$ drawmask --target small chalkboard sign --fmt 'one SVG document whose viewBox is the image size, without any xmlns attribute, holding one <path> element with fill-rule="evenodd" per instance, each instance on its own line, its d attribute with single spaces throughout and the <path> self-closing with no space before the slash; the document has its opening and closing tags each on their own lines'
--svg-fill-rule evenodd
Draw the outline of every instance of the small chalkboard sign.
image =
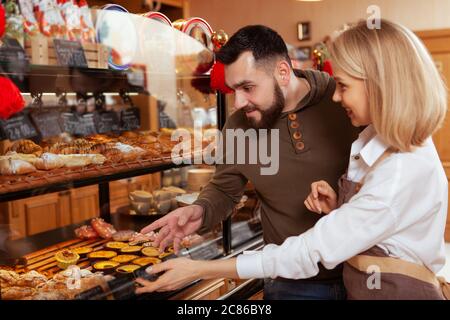
<svg viewBox="0 0 450 320">
<path fill-rule="evenodd" d="M 121 130 L 126 131 L 134 130 L 140 128 L 140 113 L 138 108 L 134 107 L 128 109 L 122 110 L 121 115 Z"/>
<path fill-rule="evenodd" d="M 119 131 L 120 129 L 120 122 L 117 113 L 108 111 L 104 111 L 106 112 L 101 112 L 97 113 L 95 118 L 96 128 L 98 133 L 105 133 Z"/>
<path fill-rule="evenodd" d="M 58 64 L 62 66 L 79 67 L 88 67 L 88 65 L 84 51 L 82 46 L 80 42 L 76 41 L 72 41 L 60 39 L 54 39 L 54 45 L 57 58 Z"/>
<path fill-rule="evenodd" d="M 34 123 L 42 138 L 54 137 L 59 135 L 64 132 L 61 127 L 61 116 L 60 112 L 53 110 L 47 111 L 37 111 L 31 113 L 31 117 Z"/>
<path fill-rule="evenodd" d="M 85 136 L 98 133 L 97 132 L 93 113 L 88 113 L 80 115 L 73 113 L 67 112 L 62 114 L 62 118 L 63 126 L 64 131 L 73 135 L 81 136 Z"/>
<path fill-rule="evenodd" d="M 80 116 L 78 118 L 78 126 L 76 132 L 77 135 L 85 136 L 93 134 L 96 134 L 97 132 L 95 124 L 94 114 L 92 113 L 87 113 Z"/>
<path fill-rule="evenodd" d="M 2 38 L 2 44 L 0 47 L 0 61 L 4 64 L 9 64 L 17 67 L 17 64 L 24 65 L 28 65 L 29 62 L 26 56 L 25 52 L 23 48 L 20 44 L 17 39 L 6 37 Z"/>
<path fill-rule="evenodd" d="M 3 134 L 2 135 L 3 137 L 13 141 L 15 140 L 32 138 L 39 136 L 35 128 L 31 122 L 28 115 L 24 113 L 19 113 L 6 120 L 0 119 L 0 128 Z"/>
<path fill-rule="evenodd" d="M 27 84 L 28 80 L 25 76 L 28 71 L 29 63 L 24 50 L 20 44 L 16 39 L 5 37 L 3 37 L 1 41 L 0 52 L 0 72 L 7 73 L 9 78 L 15 83 L 19 90 L 23 91 L 27 89 Z"/>
<path fill-rule="evenodd" d="M 73 135 L 76 131 L 78 123 L 78 118 L 75 113 L 66 112 L 61 114 L 63 125 L 63 129 L 64 131 Z"/>
</svg>

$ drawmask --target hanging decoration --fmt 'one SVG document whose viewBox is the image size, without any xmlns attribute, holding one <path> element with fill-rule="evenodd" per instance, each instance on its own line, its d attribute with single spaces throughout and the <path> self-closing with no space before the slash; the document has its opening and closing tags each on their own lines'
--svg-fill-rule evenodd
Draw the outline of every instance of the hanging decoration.
<svg viewBox="0 0 450 320">
<path fill-rule="evenodd" d="M 224 66 L 221 62 L 217 61 L 213 65 L 210 76 L 211 79 L 210 84 L 212 89 L 218 90 L 224 94 L 233 92 L 233 90 L 226 85 L 225 80 L 225 73 Z M 228 36 L 223 29 L 213 32 L 211 39 L 214 47 L 214 52 L 217 53 L 221 48 L 228 40 Z"/>
<path fill-rule="evenodd" d="M 5 16 L 5 10 L 2 4 L 0 2 L 0 38 L 3 37 L 5 30 L 5 23 L 6 25 Z"/>
<path fill-rule="evenodd" d="M 22 111 L 25 104 L 25 102 L 19 90 L 15 84 L 8 78 L 0 77 L 0 119 L 8 119 L 12 115 L 18 112 Z"/>
<path fill-rule="evenodd" d="M 331 75 L 333 75 L 333 72 L 331 62 L 329 58 L 329 54 L 326 46 L 324 43 L 320 43 L 315 46 L 315 48 L 313 51 L 313 58 L 314 66 L 317 70 L 321 71 L 326 72 Z"/>
</svg>

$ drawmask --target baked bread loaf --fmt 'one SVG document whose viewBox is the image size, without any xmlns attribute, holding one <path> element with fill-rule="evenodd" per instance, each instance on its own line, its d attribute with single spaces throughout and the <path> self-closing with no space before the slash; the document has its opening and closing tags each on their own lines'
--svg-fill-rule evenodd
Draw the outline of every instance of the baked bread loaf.
<svg viewBox="0 0 450 320">
<path fill-rule="evenodd" d="M 34 288 L 26 287 L 21 287 L 15 286 L 17 287 L 9 287 L 2 290 L 2 299 L 5 300 L 19 300 L 24 299 L 33 295 L 35 291 L 35 289 Z"/>
<path fill-rule="evenodd" d="M 36 171 L 36 168 L 31 164 L 30 163 L 23 160 L 15 159 L 1 159 L 0 162 L 0 174 L 5 175 L 19 175 L 24 174 L 31 173 Z"/>
<path fill-rule="evenodd" d="M 58 155 L 50 153 L 43 153 L 41 157 L 37 159 L 36 164 L 35 162 L 35 167 L 40 170 L 49 170 L 56 169 L 60 168 L 64 166 L 64 162 L 62 158 Z"/>
<path fill-rule="evenodd" d="M 40 159 L 33 154 L 28 154 L 18 153 L 14 151 L 8 151 L 4 156 L 0 156 L 0 160 L 5 159 L 18 160 L 22 160 L 27 162 L 33 165 Z"/>
<path fill-rule="evenodd" d="M 49 279 L 42 274 L 34 270 L 32 270 L 20 276 L 20 277 L 16 282 L 16 286 L 32 287 L 36 287 L 41 284 L 43 284 Z"/>
<path fill-rule="evenodd" d="M 63 162 L 65 167 L 71 168 L 76 167 L 81 167 L 93 164 L 99 165 L 104 163 L 106 159 L 103 155 L 97 154 L 71 154 L 69 155 L 59 155 Z"/>
<path fill-rule="evenodd" d="M 0 288 L 4 288 L 9 287 L 16 286 L 16 282 L 20 279 L 19 273 L 18 275 L 16 272 L 9 270 L 0 270 Z"/>
</svg>

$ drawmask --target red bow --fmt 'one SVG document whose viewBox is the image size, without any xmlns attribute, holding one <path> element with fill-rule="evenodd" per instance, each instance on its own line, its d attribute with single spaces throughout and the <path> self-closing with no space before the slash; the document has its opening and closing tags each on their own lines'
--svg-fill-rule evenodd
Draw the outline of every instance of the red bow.
<svg viewBox="0 0 450 320">
<path fill-rule="evenodd" d="M 211 80 L 211 88 L 217 90 L 218 90 L 225 94 L 227 93 L 231 93 L 234 91 L 226 85 L 225 80 L 225 76 L 224 65 L 220 62 L 216 61 L 213 66 L 210 74 Z"/>
<path fill-rule="evenodd" d="M 326 60 L 323 65 L 323 69 L 322 71 L 326 72 L 331 76 L 333 76 L 332 64 L 331 63 L 329 60 Z"/>
<path fill-rule="evenodd" d="M 12 115 L 22 110 L 25 104 L 25 102 L 19 90 L 13 82 L 9 79 L 4 77 L 0 77 L 0 118 L 4 119 L 8 119 Z"/>
<path fill-rule="evenodd" d="M 5 31 L 5 11 L 3 6 L 0 2 L 0 38 L 2 37 Z"/>
</svg>

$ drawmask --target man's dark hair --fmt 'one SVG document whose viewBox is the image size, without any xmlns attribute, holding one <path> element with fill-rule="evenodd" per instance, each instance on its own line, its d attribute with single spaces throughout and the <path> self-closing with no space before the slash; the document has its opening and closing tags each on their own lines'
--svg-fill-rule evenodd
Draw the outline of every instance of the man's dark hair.
<svg viewBox="0 0 450 320">
<path fill-rule="evenodd" d="M 217 60 L 226 65 L 234 63 L 243 52 L 252 52 L 256 63 L 262 66 L 267 66 L 267 62 L 271 62 L 276 58 L 281 58 L 286 60 L 292 68 L 291 61 L 288 54 L 287 46 L 281 36 L 275 31 L 263 25 L 249 25 L 238 30 L 220 50 L 216 56 Z"/>
</svg>

